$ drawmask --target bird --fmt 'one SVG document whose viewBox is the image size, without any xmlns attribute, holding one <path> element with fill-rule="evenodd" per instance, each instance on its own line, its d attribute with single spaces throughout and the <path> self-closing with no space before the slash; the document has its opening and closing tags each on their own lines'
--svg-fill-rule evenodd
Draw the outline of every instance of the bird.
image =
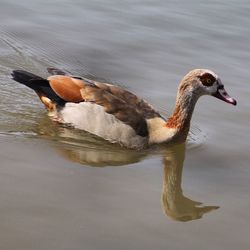
<svg viewBox="0 0 250 250">
<path fill-rule="evenodd" d="M 177 92 L 175 106 L 172 114 L 167 118 L 164 117 L 147 102 L 133 93 L 117 85 L 88 79 L 84 77 L 74 76 L 56 68 L 51 67 L 47 69 L 51 76 L 46 79 L 24 70 L 13 70 L 11 74 L 13 80 L 26 86 L 34 90 L 48 111 L 48 114 L 56 121 L 90 133 L 109 141 L 131 149 L 140 149 L 148 147 L 155 144 L 164 144 L 182 143 L 186 141 L 190 127 L 191 119 L 197 100 L 204 95 L 209 95 L 233 105 L 237 104 L 236 100 L 229 96 L 224 87 L 221 80 L 216 73 L 208 69 L 194 69 L 187 73 L 180 82 Z"/>
</svg>

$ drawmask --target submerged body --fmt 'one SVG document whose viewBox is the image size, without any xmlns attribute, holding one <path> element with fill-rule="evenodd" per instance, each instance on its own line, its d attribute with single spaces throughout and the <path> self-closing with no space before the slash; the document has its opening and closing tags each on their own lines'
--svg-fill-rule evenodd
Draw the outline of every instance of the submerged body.
<svg viewBox="0 0 250 250">
<path fill-rule="evenodd" d="M 196 69 L 190 72 L 184 77 L 179 86 L 177 96 L 175 108 L 173 114 L 167 119 L 163 118 L 154 108 L 142 99 L 132 93 L 117 86 L 106 83 L 101 83 L 83 78 L 70 76 L 57 69 L 49 68 L 48 70 L 52 75 L 47 80 L 25 71 L 19 70 L 13 71 L 12 75 L 14 80 L 31 88 L 36 92 L 53 118 L 58 121 L 86 131 L 108 140 L 113 143 L 118 143 L 129 148 L 135 148 L 139 149 L 156 143 L 184 142 L 188 134 L 192 114 L 196 103 L 199 97 L 203 95 L 212 95 L 236 106 L 236 101 L 227 94 L 220 80 L 216 74 L 209 70 L 203 69 Z"/>
</svg>

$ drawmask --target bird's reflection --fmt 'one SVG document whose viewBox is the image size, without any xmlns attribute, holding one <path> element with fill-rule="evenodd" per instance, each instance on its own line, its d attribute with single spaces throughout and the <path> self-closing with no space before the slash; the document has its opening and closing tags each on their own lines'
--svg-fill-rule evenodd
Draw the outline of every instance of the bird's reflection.
<svg viewBox="0 0 250 250">
<path fill-rule="evenodd" d="M 70 160 L 84 165 L 88 165 L 94 167 L 117 166 L 125 166 L 128 164 L 132 164 L 138 162 L 143 159 L 147 155 L 144 153 L 130 150 L 120 149 L 115 149 L 111 146 L 99 148 L 95 147 L 86 147 L 83 149 L 78 147 L 70 146 L 72 147 L 66 146 L 68 147 L 60 147 L 59 152 L 62 156 Z"/>
<path fill-rule="evenodd" d="M 55 143 L 58 152 L 64 157 L 72 161 L 85 165 L 98 167 L 111 166 L 123 166 L 140 161 L 152 153 L 152 151 L 145 151 L 127 150 L 121 147 L 109 143 L 84 132 L 77 131 L 77 130 L 65 127 L 58 127 L 58 123 L 54 126 L 50 121 L 46 126 L 42 125 L 39 130 L 40 135 L 52 138 L 59 143 Z M 203 215 L 214 210 L 220 208 L 217 206 L 204 206 L 201 202 L 195 201 L 188 197 L 184 196 L 181 185 L 182 181 L 182 174 L 186 148 L 185 144 L 181 144 L 177 145 L 160 147 L 157 152 L 161 152 L 163 159 L 163 182 L 161 198 L 164 214 L 177 221 L 188 221 L 202 218 Z"/>
<path fill-rule="evenodd" d="M 217 206 L 203 206 L 201 202 L 195 201 L 183 195 L 183 193 L 181 185 L 182 181 L 182 177 L 183 165 L 185 157 L 185 144 L 179 144 L 167 148 L 164 153 L 163 160 L 164 165 L 163 180 L 163 184 L 161 197 L 163 209 L 164 213 L 168 216 L 175 220 L 180 221 L 188 221 L 202 218 L 203 215 L 211 211 L 220 208 Z"/>
<path fill-rule="evenodd" d="M 140 151 L 125 149 L 114 144 L 112 144 L 100 138 L 83 131 L 78 130 L 63 126 L 59 126 L 44 118 L 43 123 L 39 122 L 38 134 L 44 138 L 52 140 L 56 142 L 54 144 L 59 154 L 71 161 L 79 163 L 85 165 L 96 167 L 113 166 L 124 166 L 128 164 L 132 164 L 140 161 L 147 156 L 147 151 Z"/>
</svg>

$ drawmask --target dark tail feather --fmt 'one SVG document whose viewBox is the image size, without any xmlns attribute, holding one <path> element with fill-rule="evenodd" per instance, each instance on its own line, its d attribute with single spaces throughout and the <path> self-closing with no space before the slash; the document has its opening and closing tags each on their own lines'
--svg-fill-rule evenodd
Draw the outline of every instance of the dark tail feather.
<svg viewBox="0 0 250 250">
<path fill-rule="evenodd" d="M 11 75 L 12 75 L 13 79 L 14 80 L 18 82 L 28 86 L 29 81 L 32 80 L 46 80 L 36 75 L 26 71 L 22 70 L 14 70 Z"/>
<path fill-rule="evenodd" d="M 26 71 L 22 70 L 14 70 L 11 75 L 12 75 L 13 80 L 14 80 L 22 84 L 23 84 L 32 89 L 41 97 L 41 95 L 48 97 L 50 100 L 60 105 L 64 105 L 65 103 L 66 102 L 62 99 L 54 92 L 49 83 L 49 81 L 41 77 Z"/>
</svg>

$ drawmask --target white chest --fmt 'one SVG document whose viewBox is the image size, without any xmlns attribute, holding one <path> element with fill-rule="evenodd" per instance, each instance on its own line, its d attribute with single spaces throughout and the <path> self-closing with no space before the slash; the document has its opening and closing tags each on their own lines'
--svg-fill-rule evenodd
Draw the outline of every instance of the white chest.
<svg viewBox="0 0 250 250">
<path fill-rule="evenodd" d="M 156 117 L 157 118 L 148 119 L 147 122 L 149 133 L 149 144 L 160 143 L 164 142 L 168 142 L 172 140 L 176 133 L 176 129 L 174 128 L 168 128 L 166 127 L 166 123 L 162 118 Z"/>
</svg>

